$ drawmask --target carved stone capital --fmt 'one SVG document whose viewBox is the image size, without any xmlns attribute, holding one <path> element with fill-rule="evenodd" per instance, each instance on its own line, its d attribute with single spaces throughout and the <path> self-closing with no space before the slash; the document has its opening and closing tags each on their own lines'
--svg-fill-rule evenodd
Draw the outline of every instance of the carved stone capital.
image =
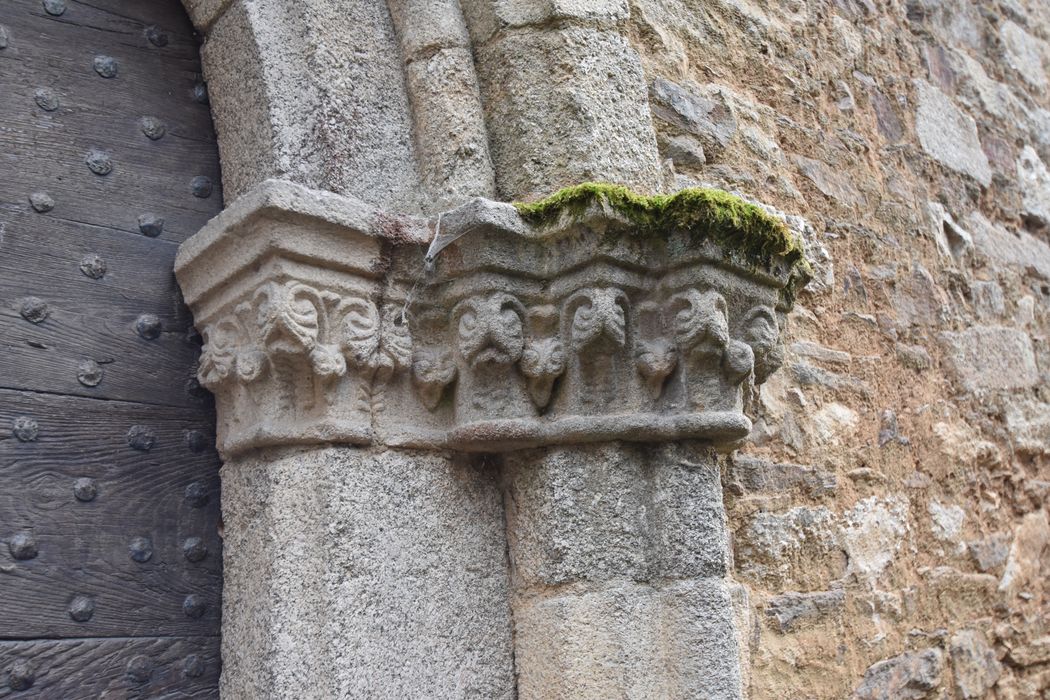
<svg viewBox="0 0 1050 700">
<path fill-rule="evenodd" d="M 181 248 L 175 270 L 205 342 L 198 377 L 218 401 L 219 447 L 227 455 L 267 445 L 342 443 L 490 451 L 589 441 L 698 439 L 726 445 L 745 437 L 752 426 L 742 410 L 745 387 L 764 380 L 780 363 L 779 330 L 800 276 L 797 261 L 780 254 L 747 255 L 685 226 L 655 230 L 599 203 L 540 226 L 529 224 L 512 205 L 479 199 L 432 220 L 388 215 L 355 200 L 271 180 L 236 202 Z M 424 256 L 437 228 L 440 252 L 428 263 Z"/>
</svg>

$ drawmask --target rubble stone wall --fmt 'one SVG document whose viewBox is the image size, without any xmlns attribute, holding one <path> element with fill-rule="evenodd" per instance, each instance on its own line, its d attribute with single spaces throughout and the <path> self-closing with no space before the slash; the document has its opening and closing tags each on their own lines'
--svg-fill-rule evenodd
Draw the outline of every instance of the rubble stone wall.
<svg viewBox="0 0 1050 700">
<path fill-rule="evenodd" d="M 675 188 L 704 182 L 745 194 L 807 219 L 818 274 L 791 313 L 786 331 L 787 363 L 760 389 L 751 444 L 727 462 L 723 483 L 733 540 L 734 575 L 752 591 L 751 690 L 753 698 L 1047 697 L 1050 669 L 1046 580 L 1050 556 L 1046 502 L 1050 476 L 1050 343 L 1050 96 L 1050 6 L 1043 2 L 942 0 L 713 1 L 632 0 L 627 32 L 644 65 L 661 157 L 671 163 Z"/>
</svg>

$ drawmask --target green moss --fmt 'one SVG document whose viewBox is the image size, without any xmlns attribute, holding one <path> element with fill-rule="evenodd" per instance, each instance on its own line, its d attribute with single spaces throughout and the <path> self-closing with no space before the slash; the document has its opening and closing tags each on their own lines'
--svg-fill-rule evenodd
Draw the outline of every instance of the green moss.
<svg viewBox="0 0 1050 700">
<path fill-rule="evenodd" d="M 615 210 L 639 228 L 641 235 L 665 235 L 675 232 L 686 232 L 695 241 L 712 240 L 729 253 L 739 255 L 751 264 L 768 267 L 778 257 L 793 268 L 791 288 L 811 277 L 810 267 L 804 256 L 802 244 L 788 229 L 784 222 L 736 196 L 720 190 L 699 188 L 686 189 L 670 195 L 641 196 L 625 187 L 611 184 L 588 182 L 562 189 L 546 198 L 535 202 L 513 204 L 528 223 L 542 227 L 556 224 L 566 216 L 570 218 L 581 216 L 592 205 L 598 204 Z"/>
</svg>

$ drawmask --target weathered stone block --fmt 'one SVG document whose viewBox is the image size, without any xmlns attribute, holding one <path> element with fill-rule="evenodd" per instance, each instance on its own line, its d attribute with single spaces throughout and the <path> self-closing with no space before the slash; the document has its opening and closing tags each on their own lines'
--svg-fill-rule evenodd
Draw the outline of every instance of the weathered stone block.
<svg viewBox="0 0 1050 700">
<path fill-rule="evenodd" d="M 642 447 L 614 443 L 609 445 L 564 450 L 554 449 L 540 455 L 524 452 L 505 456 L 508 494 L 508 537 L 511 543 L 513 573 L 518 586 L 558 585 L 578 581 L 608 581 L 623 578 L 645 581 L 665 578 L 725 576 L 729 553 L 718 468 L 711 454 L 702 449 Z"/>
<path fill-rule="evenodd" d="M 554 189 L 587 181 L 610 181 L 650 192 L 658 190 L 662 181 L 657 144 L 649 113 L 645 82 L 638 56 L 619 32 L 584 26 L 568 26 L 556 29 L 526 30 L 497 35 L 492 41 L 474 47 L 499 191 L 503 198 L 525 200 L 540 198 Z"/>
<path fill-rule="evenodd" d="M 844 606 L 845 594 L 843 590 L 834 590 L 809 593 L 788 592 L 774 597 L 767 602 L 765 612 L 780 633 L 791 633 L 839 613 Z"/>
<path fill-rule="evenodd" d="M 469 464 L 423 453 L 342 447 L 308 451 L 280 458 L 254 457 L 229 461 L 223 469 L 223 498 L 226 542 L 224 595 L 223 690 L 224 697 L 514 698 L 510 618 L 501 499 L 494 475 Z"/>
<path fill-rule="evenodd" d="M 521 601 L 515 607 L 515 628 L 520 650 L 516 657 L 520 698 L 581 698 L 589 700 L 632 698 L 647 700 L 710 698 L 729 700 L 742 697 L 737 636 L 731 621 L 732 603 L 724 580 L 683 580 L 654 587 L 627 582 L 592 591 L 558 592 Z"/>
<path fill-rule="evenodd" d="M 837 479 L 833 473 L 817 468 L 795 464 L 774 462 L 760 458 L 738 454 L 733 457 L 732 464 L 729 470 L 727 488 L 739 495 L 773 495 L 794 492 L 800 492 L 810 498 L 820 498 L 835 493 L 837 486 Z"/>
<path fill-rule="evenodd" d="M 938 648 L 929 648 L 918 652 L 908 652 L 877 663 L 868 668 L 861 683 L 853 693 L 854 700 L 919 700 L 929 697 L 932 691 L 939 687 L 944 664 L 943 653 Z"/>
<path fill-rule="evenodd" d="M 1007 265 L 1037 276 L 1045 280 L 1050 280 L 1050 246 L 1026 231 L 1011 232 L 1000 226 L 992 223 L 979 212 L 974 211 L 966 219 L 968 228 L 972 232 L 976 249 L 987 258 L 1000 264 Z"/>
<path fill-rule="evenodd" d="M 422 59 L 443 49 L 453 48 L 470 49 L 470 40 L 459 3 L 454 0 L 392 0 L 388 4 L 391 15 L 406 62 L 410 63 Z"/>
<path fill-rule="evenodd" d="M 1035 150 L 1030 146 L 1025 146 L 1017 160 L 1016 171 L 1019 184 L 1021 188 L 1025 213 L 1035 226 L 1044 227 L 1050 225 L 1050 173 L 1046 165 Z"/>
<path fill-rule="evenodd" d="M 951 169 L 971 177 L 984 186 L 991 183 L 991 169 L 981 145 L 973 118 L 959 110 L 947 95 L 931 84 L 919 79 L 916 83 L 918 106 L 916 117 L 916 130 L 923 149 L 937 161 Z"/>
<path fill-rule="evenodd" d="M 979 570 L 986 573 L 992 571 L 998 570 L 1006 561 L 1009 553 L 1010 537 L 1002 533 L 997 533 L 983 539 L 967 543 L 968 550 Z"/>
<path fill-rule="evenodd" d="M 1004 327 L 976 326 L 960 332 L 945 332 L 939 335 L 948 360 L 961 387 L 967 391 L 1021 389 L 1036 385 L 1040 379 L 1031 340 L 1025 332 Z"/>
<path fill-rule="evenodd" d="M 974 698 L 984 698 L 1001 675 L 1001 666 L 994 651 L 989 647 L 982 633 L 974 630 L 961 630 L 951 637 L 949 645 L 949 652 L 952 664 L 952 670 L 956 691 L 960 697 L 968 700 Z"/>
<path fill-rule="evenodd" d="M 716 161 L 737 132 L 737 122 L 725 97 L 716 89 L 708 90 L 706 95 L 696 94 L 677 84 L 663 79 L 656 79 L 648 88 L 654 116 L 675 128 L 699 139 L 707 156 Z"/>
<path fill-rule="evenodd" d="M 1000 28 L 1000 35 L 1007 62 L 1028 84 L 1037 89 L 1045 89 L 1047 85 L 1047 75 L 1044 65 L 1044 59 L 1047 49 L 1046 43 L 1026 32 L 1023 28 L 1013 21 L 1004 21 Z"/>
<path fill-rule="evenodd" d="M 629 6 L 627 0 L 464 0 L 462 6 L 475 44 L 482 44 L 498 32 L 525 27 L 546 25 L 559 20 L 567 20 L 595 25 L 605 25 L 624 20 L 629 16 Z"/>
<path fill-rule="evenodd" d="M 842 551 L 834 514 L 826 507 L 811 508 L 800 506 L 781 513 L 758 512 L 734 534 L 734 562 L 739 576 L 771 586 L 796 586 L 803 589 L 820 585 L 822 581 L 840 578 L 845 572 L 846 561 Z"/>
<path fill-rule="evenodd" d="M 998 590 L 1009 595 L 1013 595 L 1037 583 L 1043 573 L 1043 554 L 1050 542 L 1050 523 L 1046 509 L 1042 509 L 1026 514 L 1015 531 L 1006 566 L 998 586 Z"/>
</svg>

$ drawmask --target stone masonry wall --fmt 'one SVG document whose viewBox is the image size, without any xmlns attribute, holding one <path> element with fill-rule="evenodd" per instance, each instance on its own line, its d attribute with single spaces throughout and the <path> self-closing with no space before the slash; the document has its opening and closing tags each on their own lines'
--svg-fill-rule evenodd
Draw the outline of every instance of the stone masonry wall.
<svg viewBox="0 0 1050 700">
<path fill-rule="evenodd" d="M 1040 0 L 705 0 L 631 0 L 627 36 L 642 58 L 662 157 L 677 187 L 700 183 L 724 187 L 805 217 L 818 274 L 790 316 L 786 341 L 789 361 L 754 397 L 754 442 L 727 461 L 723 478 L 734 548 L 734 576 L 751 590 L 750 681 L 753 698 L 1050 698 L 1047 495 L 1050 484 L 1050 175 L 1050 96 L 1050 4 Z"/>
</svg>

